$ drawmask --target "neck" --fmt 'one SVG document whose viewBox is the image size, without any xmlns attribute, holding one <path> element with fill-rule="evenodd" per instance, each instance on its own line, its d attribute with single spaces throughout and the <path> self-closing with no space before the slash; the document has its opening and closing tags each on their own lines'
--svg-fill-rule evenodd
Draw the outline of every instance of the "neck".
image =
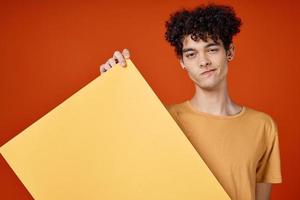
<svg viewBox="0 0 300 200">
<path fill-rule="evenodd" d="M 223 83 L 219 85 L 219 87 L 211 90 L 207 90 L 200 88 L 196 83 L 195 86 L 195 93 L 190 102 L 195 109 L 201 112 L 210 113 L 208 114 L 223 116 L 234 115 L 240 112 L 242 108 L 233 102 L 229 96 L 227 86 L 227 82 L 223 80 Z"/>
</svg>

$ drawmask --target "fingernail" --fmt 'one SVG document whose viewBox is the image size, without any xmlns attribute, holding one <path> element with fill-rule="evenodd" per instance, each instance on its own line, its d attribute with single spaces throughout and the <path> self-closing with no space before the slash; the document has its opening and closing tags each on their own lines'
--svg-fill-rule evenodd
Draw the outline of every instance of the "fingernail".
<svg viewBox="0 0 300 200">
<path fill-rule="evenodd" d="M 123 60 L 121 63 L 122 66 L 125 66 L 126 64 Z"/>
</svg>

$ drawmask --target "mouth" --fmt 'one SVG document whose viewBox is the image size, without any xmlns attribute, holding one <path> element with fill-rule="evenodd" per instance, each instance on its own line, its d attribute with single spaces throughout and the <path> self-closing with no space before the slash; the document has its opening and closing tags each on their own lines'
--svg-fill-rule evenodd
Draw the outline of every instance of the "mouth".
<svg viewBox="0 0 300 200">
<path fill-rule="evenodd" d="M 208 75 L 212 73 L 212 72 L 216 70 L 217 69 L 211 69 L 206 71 L 205 71 L 200 74 L 203 75 Z"/>
</svg>

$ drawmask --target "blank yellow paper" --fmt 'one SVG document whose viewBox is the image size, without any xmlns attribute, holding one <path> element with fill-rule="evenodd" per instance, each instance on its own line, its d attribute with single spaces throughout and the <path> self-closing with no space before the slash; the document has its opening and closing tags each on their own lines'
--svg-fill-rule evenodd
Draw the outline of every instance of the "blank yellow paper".
<svg viewBox="0 0 300 200">
<path fill-rule="evenodd" d="M 207 200 L 230 199 L 227 195 L 162 104 L 137 70 L 131 61 L 127 59 L 127 68 L 116 66 L 108 73 L 101 75 L 14 138 L 1 147 L 0 151 L 18 177 L 36 200 L 191 200 Z"/>
</svg>

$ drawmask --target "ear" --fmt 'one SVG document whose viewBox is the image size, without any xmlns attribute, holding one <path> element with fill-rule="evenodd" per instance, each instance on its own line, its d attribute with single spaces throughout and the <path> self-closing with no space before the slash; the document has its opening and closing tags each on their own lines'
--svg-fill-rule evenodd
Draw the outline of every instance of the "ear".
<svg viewBox="0 0 300 200">
<path fill-rule="evenodd" d="M 229 49 L 227 51 L 227 60 L 229 61 L 233 60 L 233 59 L 235 55 L 235 47 L 232 42 L 229 46 Z"/>
<path fill-rule="evenodd" d="M 184 63 L 183 64 L 183 59 L 181 58 L 179 59 L 180 63 L 180 64 L 183 70 L 184 69 L 185 71 L 186 67 Z"/>
</svg>

